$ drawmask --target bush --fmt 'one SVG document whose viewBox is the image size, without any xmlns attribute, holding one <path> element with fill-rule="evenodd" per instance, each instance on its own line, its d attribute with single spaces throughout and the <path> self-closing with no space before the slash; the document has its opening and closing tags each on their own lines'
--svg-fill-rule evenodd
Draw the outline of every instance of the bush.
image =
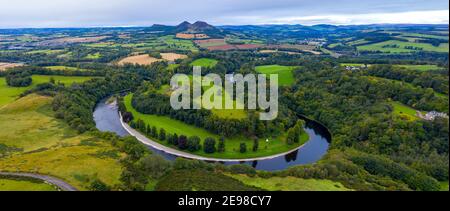
<svg viewBox="0 0 450 211">
<path fill-rule="evenodd" d="M 31 85 L 32 83 L 31 72 L 27 71 L 21 71 L 15 70 L 13 71 L 9 71 L 6 75 L 6 81 L 8 85 L 8 86 L 15 87 L 27 87 Z"/>
<path fill-rule="evenodd" d="M 191 136 L 193 137 L 189 137 L 187 143 L 187 147 L 189 151 L 194 152 L 200 150 L 201 147 L 200 142 L 200 138 L 197 136 Z"/>
<path fill-rule="evenodd" d="M 216 152 L 216 142 L 214 138 L 206 138 L 204 142 L 204 146 L 203 148 L 205 153 L 211 154 L 215 152 Z"/>
<path fill-rule="evenodd" d="M 241 143 L 240 146 L 240 153 L 246 153 L 247 151 L 247 147 L 245 143 Z"/>
</svg>

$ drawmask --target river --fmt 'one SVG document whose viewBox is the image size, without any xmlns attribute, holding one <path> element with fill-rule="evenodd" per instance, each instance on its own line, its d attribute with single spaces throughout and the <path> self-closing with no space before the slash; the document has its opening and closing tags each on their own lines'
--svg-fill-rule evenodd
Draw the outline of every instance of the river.
<svg viewBox="0 0 450 211">
<path fill-rule="evenodd" d="M 331 140 L 331 136 L 326 128 L 316 122 L 305 119 L 306 123 L 305 130 L 309 135 L 310 139 L 303 147 L 296 151 L 287 155 L 266 160 L 249 162 L 240 162 L 241 163 L 250 165 L 259 170 L 274 171 L 283 170 L 289 167 L 297 165 L 311 164 L 316 162 L 322 158 L 327 153 Z M 122 127 L 118 111 L 117 105 L 113 104 L 106 104 L 106 99 L 98 103 L 94 111 L 94 120 L 98 129 L 101 131 L 113 132 L 123 137 L 129 135 L 127 131 Z M 155 153 L 160 155 L 169 160 L 173 160 L 178 157 L 150 147 L 149 149 Z M 223 164 L 227 165 L 238 164 L 239 162 L 226 162 Z"/>
</svg>

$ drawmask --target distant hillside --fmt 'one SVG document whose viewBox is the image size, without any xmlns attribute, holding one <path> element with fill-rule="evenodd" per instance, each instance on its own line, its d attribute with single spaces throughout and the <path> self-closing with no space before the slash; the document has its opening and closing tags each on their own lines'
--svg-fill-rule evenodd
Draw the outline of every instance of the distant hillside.
<svg viewBox="0 0 450 211">
<path fill-rule="evenodd" d="M 149 29 L 152 31 L 162 31 L 168 33 L 190 33 L 192 34 L 197 33 L 201 33 L 206 34 L 212 37 L 218 37 L 223 36 L 223 31 L 205 22 L 199 21 L 198 21 L 193 24 L 190 23 L 186 21 L 183 22 L 176 26 L 171 26 L 155 24 Z"/>
</svg>

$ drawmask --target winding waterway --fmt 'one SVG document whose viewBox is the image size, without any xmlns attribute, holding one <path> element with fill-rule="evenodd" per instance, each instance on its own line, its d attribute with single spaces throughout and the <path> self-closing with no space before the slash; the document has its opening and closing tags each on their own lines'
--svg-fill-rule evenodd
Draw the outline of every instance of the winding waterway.
<svg viewBox="0 0 450 211">
<path fill-rule="evenodd" d="M 259 170 L 273 171 L 282 170 L 292 166 L 306 164 L 311 164 L 316 162 L 322 158 L 327 153 L 331 140 L 331 136 L 326 128 L 316 122 L 305 119 L 306 123 L 305 130 L 309 135 L 310 139 L 303 147 L 296 151 L 287 155 L 265 160 L 249 162 L 241 162 L 239 163 L 251 165 Z M 101 131 L 113 132 L 123 137 L 130 134 L 122 127 L 117 106 L 114 104 L 107 104 L 105 99 L 96 106 L 94 113 L 94 120 L 98 129 Z M 150 147 L 149 149 L 155 153 L 160 155 L 169 160 L 173 160 L 178 157 Z M 223 164 L 228 165 L 237 164 L 240 162 L 226 162 Z"/>
</svg>

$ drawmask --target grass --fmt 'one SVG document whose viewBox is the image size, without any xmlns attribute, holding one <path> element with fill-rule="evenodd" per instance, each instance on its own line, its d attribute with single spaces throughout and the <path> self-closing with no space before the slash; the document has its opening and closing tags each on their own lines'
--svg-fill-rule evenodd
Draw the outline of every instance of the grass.
<svg viewBox="0 0 450 211">
<path fill-rule="evenodd" d="M 412 70 L 425 71 L 429 71 L 442 69 L 439 66 L 435 65 L 397 65 L 395 66 L 401 67 Z"/>
<path fill-rule="evenodd" d="M 238 180 L 242 182 L 247 185 L 256 187 L 270 191 L 349 191 L 350 189 L 345 188 L 341 183 L 328 180 L 306 179 L 299 178 L 293 177 L 272 177 L 267 179 L 258 177 L 250 177 L 246 175 L 235 175 L 229 174 L 229 176 Z"/>
<path fill-rule="evenodd" d="M 98 52 L 93 54 L 89 54 L 84 58 L 87 59 L 92 59 L 90 60 L 100 59 L 102 56 L 102 54 Z"/>
<path fill-rule="evenodd" d="M 426 43 L 418 43 L 406 42 L 395 40 L 390 40 L 382 42 L 366 45 L 359 46 L 356 48 L 360 51 L 378 51 L 386 53 L 403 53 L 416 52 L 421 50 L 408 49 L 404 48 L 407 46 L 411 46 L 414 47 L 423 48 L 423 51 L 441 52 L 448 53 L 449 51 L 449 47 L 448 43 L 442 44 L 440 46 L 436 47 L 430 44 Z M 389 47 L 384 48 L 382 47 L 388 45 L 396 45 L 400 46 L 397 48 L 395 48 Z"/>
<path fill-rule="evenodd" d="M 226 151 L 222 153 L 206 154 L 202 150 L 192 153 L 201 156 L 214 158 L 235 159 L 239 159 L 263 157 L 281 153 L 289 151 L 302 145 L 308 141 L 309 137 L 307 133 L 303 133 L 300 139 L 301 139 L 300 143 L 293 145 L 287 145 L 285 141 L 285 134 L 275 138 L 267 137 L 270 141 L 266 143 L 266 137 L 259 139 L 259 149 L 256 153 L 251 150 L 254 141 L 244 137 L 235 137 L 226 139 Z M 157 129 L 164 128 L 168 134 L 173 134 L 184 135 L 188 137 L 193 136 L 197 136 L 201 138 L 201 143 L 203 143 L 204 139 L 208 137 L 211 137 L 217 140 L 221 137 L 204 129 L 190 125 L 185 123 L 165 116 L 149 115 L 140 113 L 133 108 L 131 104 L 132 93 L 124 98 L 124 102 L 127 110 L 133 114 L 135 120 L 139 119 L 143 120 L 146 124 L 157 127 Z M 240 153 L 239 148 L 241 143 L 246 143 L 248 150 L 246 153 Z M 167 142 L 159 142 L 166 146 L 175 147 L 171 145 L 168 145 Z"/>
<path fill-rule="evenodd" d="M 64 52 L 64 50 L 51 50 L 47 49 L 49 50 L 35 50 L 27 52 L 26 54 L 44 54 L 49 55 L 58 54 Z"/>
<path fill-rule="evenodd" d="M 6 179 L 0 179 L 0 191 L 54 191 L 58 190 L 56 189 L 51 185 L 47 184 L 43 182 L 41 183 L 28 181 L 24 180 Z"/>
<path fill-rule="evenodd" d="M 217 65 L 218 61 L 214 59 L 205 58 L 201 58 L 196 60 L 191 63 L 192 66 L 199 66 L 204 67 L 211 68 Z"/>
<path fill-rule="evenodd" d="M 88 71 L 88 70 L 75 67 L 63 66 L 48 66 L 44 68 L 47 68 L 45 69 L 56 70 L 71 71 Z"/>
<path fill-rule="evenodd" d="M 260 189 L 249 186 L 231 177 L 229 177 L 220 173 L 211 172 L 199 170 L 177 170 L 173 171 L 159 181 L 154 190 L 161 191 L 256 191 Z"/>
<path fill-rule="evenodd" d="M 293 70 L 297 68 L 298 67 L 292 66 L 291 66 L 271 65 L 268 65 L 264 66 L 257 66 L 255 70 L 259 73 L 265 74 L 269 77 L 270 74 L 278 74 L 279 78 L 279 82 L 278 82 L 280 86 L 288 86 L 292 85 L 295 81 L 293 73 Z"/>
<path fill-rule="evenodd" d="M 100 157 L 97 153 L 115 149 L 109 142 L 104 140 L 93 137 L 88 134 L 79 135 L 65 123 L 54 118 L 54 114 L 51 108 L 51 98 L 32 94 L 7 105 L 0 109 L 0 144 L 21 149 L 20 151 L 11 152 L 7 157 L 0 158 L 0 171 L 21 172 L 28 172 L 54 176 L 62 179 L 81 190 L 86 190 L 93 179 L 97 178 L 111 186 L 120 184 L 119 178 L 122 171 L 122 167 L 120 163 L 120 158 Z M 86 142 L 94 143 L 92 144 L 82 144 Z"/>
<path fill-rule="evenodd" d="M 395 114 L 406 118 L 411 121 L 418 120 L 419 118 L 417 115 L 417 111 L 414 109 L 399 102 L 397 102 L 393 101 L 395 102 L 390 102 L 390 105 L 392 105 L 394 109 L 393 112 Z"/>
<path fill-rule="evenodd" d="M 446 182 L 440 182 L 441 186 L 441 191 L 449 191 L 449 181 L 444 181 Z"/>
</svg>

